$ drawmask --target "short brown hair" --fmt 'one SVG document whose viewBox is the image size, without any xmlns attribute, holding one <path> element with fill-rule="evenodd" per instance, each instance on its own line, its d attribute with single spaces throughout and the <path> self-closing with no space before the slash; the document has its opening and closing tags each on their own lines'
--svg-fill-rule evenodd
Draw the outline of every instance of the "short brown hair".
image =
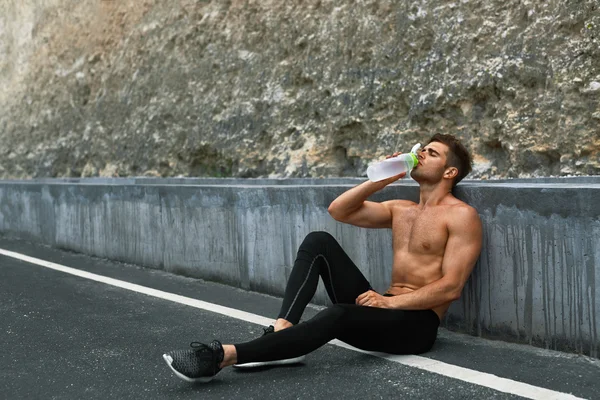
<svg viewBox="0 0 600 400">
<path fill-rule="evenodd" d="M 446 165 L 446 167 L 454 167 L 458 169 L 458 173 L 453 183 L 453 187 L 457 185 L 460 181 L 472 171 L 472 158 L 465 146 L 453 135 L 436 133 L 430 140 L 429 143 L 434 142 L 439 142 L 448 146 L 449 150 Z"/>
</svg>

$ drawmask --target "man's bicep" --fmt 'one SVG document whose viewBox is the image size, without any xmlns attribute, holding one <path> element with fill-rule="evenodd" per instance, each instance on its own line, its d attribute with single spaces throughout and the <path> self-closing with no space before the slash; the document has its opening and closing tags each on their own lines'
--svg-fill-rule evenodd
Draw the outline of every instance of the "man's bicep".
<svg viewBox="0 0 600 400">
<path fill-rule="evenodd" d="M 379 203 L 375 202 L 365 201 L 361 207 L 356 211 L 343 219 L 338 221 L 365 228 L 391 228 L 392 220 L 392 215 L 390 202 Z"/>
<path fill-rule="evenodd" d="M 482 239 L 482 229 L 481 222 L 477 213 L 474 209 L 468 209 L 467 211 L 463 210 L 453 217 L 449 227 L 449 235 L 442 265 L 442 271 L 444 278 L 452 286 L 459 296 L 462 289 L 474 267 L 480 255 Z"/>
</svg>

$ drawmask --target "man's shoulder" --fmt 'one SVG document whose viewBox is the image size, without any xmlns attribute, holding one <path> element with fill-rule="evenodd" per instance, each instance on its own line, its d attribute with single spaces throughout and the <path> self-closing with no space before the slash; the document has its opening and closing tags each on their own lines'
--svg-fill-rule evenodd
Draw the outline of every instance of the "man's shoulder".
<svg viewBox="0 0 600 400">
<path fill-rule="evenodd" d="M 469 213 L 473 213 L 473 212 L 477 213 L 476 209 L 470 205 L 463 201 L 456 198 L 454 198 L 452 203 L 449 204 L 449 207 L 451 207 L 455 210 L 459 210 L 459 212 Z"/>
<path fill-rule="evenodd" d="M 457 201 L 447 206 L 452 210 L 447 213 L 448 219 L 449 224 L 456 226 L 456 225 L 461 226 L 475 224 L 480 224 L 480 219 L 479 214 L 475 208 L 460 200 L 456 199 Z"/>
<path fill-rule="evenodd" d="M 465 202 L 457 198 L 452 195 L 448 195 L 441 204 L 455 211 L 466 213 L 477 213 L 476 209 Z"/>
</svg>

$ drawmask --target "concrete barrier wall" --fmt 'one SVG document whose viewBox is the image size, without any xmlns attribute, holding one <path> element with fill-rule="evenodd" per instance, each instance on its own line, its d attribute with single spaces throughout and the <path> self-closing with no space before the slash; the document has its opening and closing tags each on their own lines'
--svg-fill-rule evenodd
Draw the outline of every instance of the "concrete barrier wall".
<svg viewBox="0 0 600 400">
<path fill-rule="evenodd" d="M 362 229 L 335 222 L 327 213 L 327 207 L 334 198 L 362 180 L 356 179 L 306 180 L 174 179 L 68 179 L 29 181 L 0 181 L 0 232 L 69 250 L 226 283 L 248 289 L 278 295 L 282 294 L 298 248 L 305 235 L 314 230 L 325 230 L 335 236 L 377 290 L 384 290 L 389 282 L 392 260 L 390 231 Z M 456 196 L 476 207 L 484 223 L 484 249 L 461 299 L 452 306 L 443 323 L 448 328 L 482 336 L 513 340 L 561 350 L 578 352 L 597 357 L 599 347 L 600 295 L 595 291 L 600 285 L 600 245 L 600 177 L 549 180 L 527 181 L 466 181 L 456 189 Z M 398 198 L 418 200 L 418 188 L 414 182 L 407 181 L 389 187 L 371 198 L 377 201 Z M 320 287 L 314 302 L 326 305 L 326 292 Z"/>
</svg>

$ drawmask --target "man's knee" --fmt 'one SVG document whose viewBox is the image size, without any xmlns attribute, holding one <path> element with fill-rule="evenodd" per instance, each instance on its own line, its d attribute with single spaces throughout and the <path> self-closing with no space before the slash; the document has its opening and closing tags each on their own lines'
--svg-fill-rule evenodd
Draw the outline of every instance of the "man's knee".
<svg viewBox="0 0 600 400">
<path fill-rule="evenodd" d="M 336 239 L 332 235 L 327 232 L 323 231 L 313 231 L 308 234 L 305 238 L 302 244 L 303 245 L 312 247 L 317 246 L 326 245 L 333 242 L 337 243 Z"/>
<path fill-rule="evenodd" d="M 347 313 L 348 309 L 345 304 L 334 304 L 326 308 L 323 312 L 325 318 L 329 320 L 334 321 L 338 323 L 342 320 Z"/>
</svg>

